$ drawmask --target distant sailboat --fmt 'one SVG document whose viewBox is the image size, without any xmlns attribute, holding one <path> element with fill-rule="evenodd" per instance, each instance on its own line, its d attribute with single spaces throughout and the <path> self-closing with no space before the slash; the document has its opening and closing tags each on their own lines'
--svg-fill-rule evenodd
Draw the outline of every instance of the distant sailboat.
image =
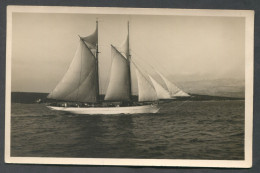
<svg viewBox="0 0 260 173">
<path fill-rule="evenodd" d="M 134 101 L 132 97 L 131 65 L 133 64 L 131 58 L 129 46 L 129 22 L 128 25 L 128 35 L 122 47 L 117 48 L 111 44 L 111 51 L 112 61 L 111 70 L 108 87 L 105 96 L 104 100 L 101 99 L 99 89 L 99 72 L 98 57 L 99 53 L 98 48 L 98 22 L 96 22 L 96 29 L 93 34 L 86 37 L 80 37 L 79 44 L 73 59 L 67 71 L 64 76 L 51 93 L 47 97 L 47 98 L 56 100 L 62 102 L 62 106 L 52 105 L 46 106 L 53 110 L 64 111 L 77 114 L 128 114 L 151 113 L 156 113 L 160 110 L 157 104 L 157 100 L 158 100 L 155 89 L 156 87 L 151 84 L 142 73 L 135 65 L 138 85 L 138 101 Z"/>
</svg>

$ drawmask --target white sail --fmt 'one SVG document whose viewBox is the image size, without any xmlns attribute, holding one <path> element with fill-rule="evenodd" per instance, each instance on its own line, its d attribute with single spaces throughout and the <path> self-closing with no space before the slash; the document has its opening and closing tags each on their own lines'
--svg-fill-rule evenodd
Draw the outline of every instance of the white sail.
<svg viewBox="0 0 260 173">
<path fill-rule="evenodd" d="M 168 89 L 168 92 L 169 90 L 171 96 L 174 97 L 186 97 L 190 96 L 190 95 L 186 93 L 179 88 L 171 82 L 159 72 L 157 70 L 157 72 L 163 80 L 165 83 Z"/>
<path fill-rule="evenodd" d="M 118 100 L 122 101 L 126 101 L 130 99 L 130 83 L 129 64 L 128 60 L 112 45 L 111 44 L 111 49 L 112 63 L 110 77 L 109 83 L 105 97 L 105 100 L 109 100 L 114 101 Z"/>
<path fill-rule="evenodd" d="M 55 88 L 48 96 L 48 98 L 60 100 L 72 101 L 89 102 L 95 102 L 97 98 L 93 95 L 96 93 L 97 85 L 95 81 L 97 76 L 96 73 L 96 62 L 95 57 L 91 51 L 82 39 L 80 39 L 79 45 L 72 61 L 68 70 L 62 79 Z"/>
<path fill-rule="evenodd" d="M 153 84 L 150 84 L 148 80 L 140 73 L 138 69 L 134 70 L 136 71 L 137 80 L 138 84 L 138 101 L 142 102 L 143 101 L 153 101 L 157 100 L 157 97 L 156 92 L 152 85 Z"/>
<path fill-rule="evenodd" d="M 157 94 L 157 98 L 160 99 L 170 99 L 171 97 L 170 93 L 165 89 L 155 80 L 149 75 L 149 77 L 151 80 L 155 89 Z"/>
</svg>

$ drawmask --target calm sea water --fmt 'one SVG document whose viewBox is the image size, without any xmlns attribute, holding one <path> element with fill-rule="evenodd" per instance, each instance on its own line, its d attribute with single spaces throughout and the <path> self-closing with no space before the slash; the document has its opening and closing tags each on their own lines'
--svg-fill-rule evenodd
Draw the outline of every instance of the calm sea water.
<svg viewBox="0 0 260 173">
<path fill-rule="evenodd" d="M 244 101 L 176 101 L 161 105 L 160 113 L 156 114 L 122 115 L 76 115 L 60 112 L 52 111 L 46 108 L 44 104 L 26 104 L 12 103 L 11 128 L 11 156 L 18 156 L 47 157 L 70 157 L 93 158 L 140 158 L 195 159 L 216 159 L 227 160 L 244 159 Z"/>
</svg>

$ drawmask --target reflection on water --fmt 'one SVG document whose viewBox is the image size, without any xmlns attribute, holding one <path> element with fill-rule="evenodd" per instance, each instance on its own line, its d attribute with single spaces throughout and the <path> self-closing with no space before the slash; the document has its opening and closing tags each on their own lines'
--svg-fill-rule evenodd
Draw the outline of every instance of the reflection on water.
<svg viewBox="0 0 260 173">
<path fill-rule="evenodd" d="M 163 104 L 159 114 L 119 115 L 76 115 L 48 110 L 43 104 L 12 104 L 11 133 L 11 156 L 52 157 L 68 157 L 101 158 L 150 158 L 185 159 L 219 159 L 223 160 L 234 159 L 244 159 L 244 101 L 207 101 L 181 102 L 180 101 Z"/>
</svg>

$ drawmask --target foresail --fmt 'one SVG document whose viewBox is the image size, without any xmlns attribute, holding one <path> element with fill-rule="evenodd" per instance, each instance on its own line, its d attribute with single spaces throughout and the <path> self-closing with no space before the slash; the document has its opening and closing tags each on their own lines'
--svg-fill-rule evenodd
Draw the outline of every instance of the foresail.
<svg viewBox="0 0 260 173">
<path fill-rule="evenodd" d="M 95 81 L 97 76 L 96 75 L 95 57 L 91 51 L 82 39 L 80 39 L 79 45 L 72 61 L 66 73 L 62 79 L 58 84 L 54 90 L 48 95 L 48 98 L 60 100 L 72 101 L 89 102 L 95 102 L 97 98 L 94 94 L 97 88 L 96 83 Z"/>
<path fill-rule="evenodd" d="M 138 101 L 142 102 L 145 101 L 153 101 L 157 100 L 157 97 L 156 92 L 152 85 L 153 84 L 150 84 L 148 80 L 140 73 L 138 69 L 136 69 L 136 73 L 138 85 Z"/>
<path fill-rule="evenodd" d="M 152 82 L 157 94 L 157 98 L 160 99 L 170 99 L 171 97 L 170 93 L 165 89 L 155 80 L 149 75 L 150 78 Z"/>
<path fill-rule="evenodd" d="M 109 83 L 105 97 L 105 100 L 116 101 L 120 100 L 121 101 L 126 101 L 130 100 L 130 96 L 129 92 L 130 88 L 130 81 L 129 68 L 128 70 L 129 66 L 127 59 L 112 45 L 111 46 L 112 65 L 111 67 L 110 78 Z"/>
<path fill-rule="evenodd" d="M 169 91 L 171 96 L 173 97 L 177 96 L 176 97 L 180 96 L 181 97 L 190 96 L 190 95 L 186 93 L 179 88 L 171 82 L 159 72 L 157 72 L 163 80 L 165 83 Z"/>
</svg>

